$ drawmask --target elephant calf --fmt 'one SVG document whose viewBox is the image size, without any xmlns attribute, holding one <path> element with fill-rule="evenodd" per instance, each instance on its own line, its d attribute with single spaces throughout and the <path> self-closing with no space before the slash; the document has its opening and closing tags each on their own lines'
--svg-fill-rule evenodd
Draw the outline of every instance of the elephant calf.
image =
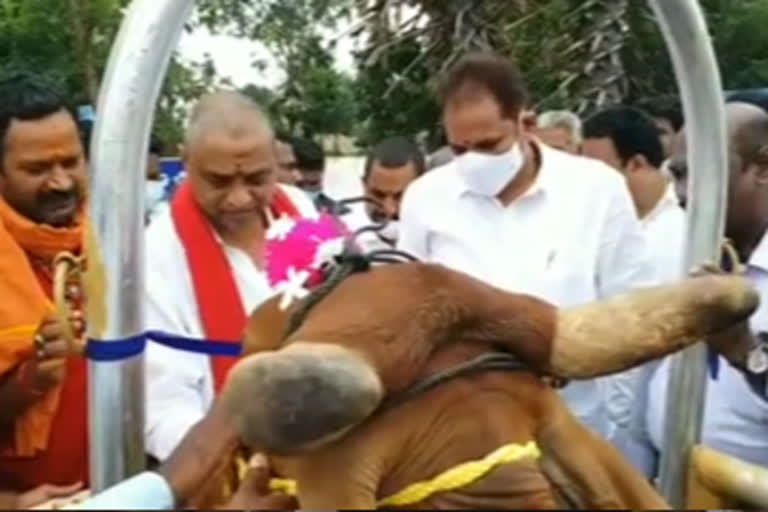
<svg viewBox="0 0 768 512">
<path fill-rule="evenodd" d="M 246 357 L 234 368 L 222 397 L 244 442 L 251 448 L 269 454 L 279 475 L 295 481 L 301 509 L 370 509 L 413 483 L 427 481 L 464 462 L 480 460 L 504 445 L 535 443 L 541 453 L 499 465 L 464 486 L 427 492 L 417 503 L 400 503 L 407 509 L 668 509 L 654 489 L 609 445 L 576 421 L 545 377 L 587 379 L 623 371 L 744 323 L 757 307 L 758 297 L 746 281 L 738 277 L 713 275 L 687 279 L 679 284 L 637 291 L 607 301 L 561 310 L 529 296 L 510 294 L 438 265 L 412 263 L 384 266 L 349 276 L 307 312 L 296 331 L 285 338 L 287 320 L 301 304 L 282 312 L 276 298 L 254 311 L 246 331 Z M 493 368 L 448 378 L 417 393 L 407 393 L 429 378 L 488 353 L 512 354 L 523 366 L 515 371 Z"/>
</svg>

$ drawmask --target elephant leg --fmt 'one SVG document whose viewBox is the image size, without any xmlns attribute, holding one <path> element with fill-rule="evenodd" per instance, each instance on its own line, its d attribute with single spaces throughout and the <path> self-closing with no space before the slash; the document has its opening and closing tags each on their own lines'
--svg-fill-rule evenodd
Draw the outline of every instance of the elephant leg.
<svg viewBox="0 0 768 512">
<path fill-rule="evenodd" d="M 665 510 L 670 508 L 643 476 L 631 466 L 611 444 L 599 438 L 576 419 L 560 402 L 553 413 L 543 424 L 538 433 L 538 438 L 544 457 L 542 468 L 560 497 L 570 506 L 575 505 L 579 508 Z"/>
<path fill-rule="evenodd" d="M 355 447 L 360 445 L 345 440 L 315 452 L 294 458 L 272 457 L 275 470 L 296 480 L 298 489 L 298 502 L 301 510 L 369 510 L 376 509 L 377 496 L 376 495 L 381 477 L 381 470 L 372 448 L 367 451 Z"/>
</svg>

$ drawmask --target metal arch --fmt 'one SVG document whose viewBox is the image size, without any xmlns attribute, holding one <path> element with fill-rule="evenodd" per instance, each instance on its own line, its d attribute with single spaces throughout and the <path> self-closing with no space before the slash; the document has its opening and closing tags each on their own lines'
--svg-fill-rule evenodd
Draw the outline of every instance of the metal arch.
<svg viewBox="0 0 768 512">
<path fill-rule="evenodd" d="M 91 219 L 96 229 L 107 273 L 106 301 L 108 325 L 104 332 L 88 333 L 95 339 L 123 339 L 143 331 L 141 296 L 143 281 L 143 172 L 154 108 L 170 59 L 184 25 L 194 7 L 194 0 L 133 0 L 111 54 L 101 94 L 92 146 L 93 170 Z M 694 172 L 690 181 L 689 224 L 686 263 L 716 259 L 723 228 L 727 165 L 721 80 L 701 10 L 696 0 L 649 0 L 658 18 L 675 66 L 690 134 L 689 161 Z M 143 466 L 143 361 L 139 358 L 123 363 L 91 363 L 89 377 L 91 472 L 92 489 L 97 492 L 141 470 Z M 694 347 L 674 359 L 668 402 L 676 404 L 676 413 L 668 417 L 662 466 L 662 490 L 675 506 L 682 506 L 688 454 L 699 436 L 706 381 L 705 348 Z"/>
<path fill-rule="evenodd" d="M 649 0 L 657 18 L 673 62 L 682 100 L 686 122 L 686 133 L 689 143 L 687 151 L 688 168 L 692 170 L 689 182 L 687 213 L 688 228 L 685 261 L 688 268 L 705 261 L 718 261 L 723 231 L 727 197 L 728 171 L 727 145 L 723 91 L 718 65 L 701 7 L 696 0 Z M 660 489 L 674 508 L 684 508 L 689 461 L 693 446 L 700 440 L 707 380 L 706 347 L 701 343 L 673 357 L 667 396 L 667 412 L 660 466 Z"/>
<path fill-rule="evenodd" d="M 105 272 L 106 327 L 94 333 L 95 326 L 89 326 L 88 338 L 99 340 L 120 340 L 143 333 L 144 185 L 150 132 L 155 107 L 171 56 L 177 45 L 183 26 L 194 8 L 194 0 L 134 0 L 127 10 L 122 26 L 111 52 L 99 99 L 92 145 L 91 203 L 90 214 Z M 138 357 L 131 360 L 113 363 L 89 362 L 89 416 L 90 480 L 92 492 L 99 492 L 144 469 L 144 382 L 143 359 Z"/>
</svg>

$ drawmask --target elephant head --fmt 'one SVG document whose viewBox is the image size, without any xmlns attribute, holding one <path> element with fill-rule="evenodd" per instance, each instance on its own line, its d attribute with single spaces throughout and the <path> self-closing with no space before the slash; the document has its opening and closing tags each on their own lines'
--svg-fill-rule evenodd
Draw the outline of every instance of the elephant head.
<svg viewBox="0 0 768 512">
<path fill-rule="evenodd" d="M 221 399 L 233 414 L 244 441 L 257 449 L 280 455 L 297 454 L 332 441 L 368 419 L 388 396 L 408 388 L 420 378 L 483 352 L 499 349 L 514 355 L 536 373 L 570 379 L 586 379 L 619 372 L 676 351 L 749 318 L 758 305 L 758 297 L 747 281 L 739 277 L 713 275 L 688 279 L 676 284 L 634 291 L 618 297 L 578 307 L 560 309 L 530 296 L 509 293 L 438 265 L 413 263 L 383 266 L 347 278 L 310 310 L 296 331 L 284 339 L 288 318 L 297 309 L 280 310 L 278 296 L 260 306 L 251 316 L 245 334 L 245 356 L 232 371 Z"/>
</svg>

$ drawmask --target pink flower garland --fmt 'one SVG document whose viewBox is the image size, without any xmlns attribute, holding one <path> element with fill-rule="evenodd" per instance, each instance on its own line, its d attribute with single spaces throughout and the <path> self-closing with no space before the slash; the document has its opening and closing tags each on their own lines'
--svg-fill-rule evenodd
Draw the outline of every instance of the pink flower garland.
<svg viewBox="0 0 768 512">
<path fill-rule="evenodd" d="M 266 255 L 266 271 L 270 285 L 275 288 L 285 287 L 288 282 L 298 278 L 302 283 L 292 283 L 302 287 L 311 288 L 320 284 L 322 277 L 321 268 L 324 263 L 342 251 L 345 236 L 350 232 L 340 222 L 330 215 L 324 213 L 316 219 L 304 218 L 295 220 L 285 217 L 275 221 L 267 234 Z"/>
</svg>

